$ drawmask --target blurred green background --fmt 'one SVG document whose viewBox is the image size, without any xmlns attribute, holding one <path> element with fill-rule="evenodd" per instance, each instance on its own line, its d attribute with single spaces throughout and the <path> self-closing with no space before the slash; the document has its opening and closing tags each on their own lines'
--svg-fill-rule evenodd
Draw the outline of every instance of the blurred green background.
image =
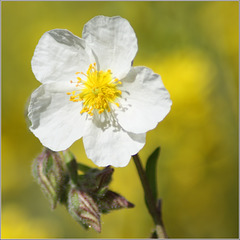
<svg viewBox="0 0 240 240">
<path fill-rule="evenodd" d="M 111 185 L 111 189 L 120 193 L 135 204 L 135 208 L 116 211 L 102 217 L 102 233 L 98 234 L 92 230 L 86 231 L 71 218 L 64 207 L 59 205 L 53 212 L 31 175 L 31 161 L 43 150 L 39 140 L 28 130 L 24 115 L 26 103 L 32 91 L 40 85 L 33 75 L 30 62 L 37 43 L 44 32 L 57 28 L 67 29 L 80 37 L 84 24 L 96 15 L 114 16 L 119 15 L 127 19 L 135 30 L 138 39 L 139 49 L 133 65 L 146 65 L 162 76 L 163 81 L 171 96 L 173 104 L 170 114 L 152 131 L 147 134 L 147 142 L 140 155 L 144 161 L 159 144 L 162 148 L 157 170 L 159 195 L 163 200 L 163 217 L 168 235 L 173 238 L 233 238 L 238 236 L 238 49 L 239 33 L 238 12 L 239 2 L 214 2 L 2 2 L 2 213 L 2 238 L 134 238 L 149 237 L 153 224 L 145 206 L 142 188 L 132 160 L 126 168 L 115 168 L 114 179 Z M 94 166 L 85 154 L 81 139 L 73 144 L 71 149 L 80 162 Z"/>
</svg>

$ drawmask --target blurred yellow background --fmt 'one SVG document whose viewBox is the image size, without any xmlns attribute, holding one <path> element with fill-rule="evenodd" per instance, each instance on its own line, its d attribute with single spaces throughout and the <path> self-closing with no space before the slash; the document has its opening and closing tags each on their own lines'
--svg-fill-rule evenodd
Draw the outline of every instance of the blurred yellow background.
<svg viewBox="0 0 240 240">
<path fill-rule="evenodd" d="M 163 217 L 168 235 L 173 238 L 233 238 L 238 236 L 238 45 L 239 38 L 238 27 L 239 2 L 190 2 L 2 2 L 2 238 L 134 238 L 149 237 L 153 224 L 144 203 L 143 192 L 133 161 L 125 168 L 115 168 L 114 179 L 111 185 L 111 189 L 121 194 L 135 204 L 135 208 L 116 211 L 102 216 L 102 233 L 98 234 L 92 230 L 87 231 L 74 221 L 63 206 L 58 205 L 56 210 L 52 211 L 40 189 L 31 176 L 31 161 L 43 150 L 39 140 L 28 130 L 24 115 L 27 100 L 33 90 L 40 85 L 33 75 L 30 62 L 37 43 L 44 32 L 57 28 L 67 29 L 80 37 L 84 24 L 96 15 L 114 16 L 119 15 L 127 19 L 135 30 L 138 40 L 139 50 L 134 62 L 134 66 L 141 65 L 148 66 L 161 75 L 164 83 L 170 93 L 173 104 L 170 114 L 152 131 L 147 134 L 147 142 L 140 154 L 145 164 L 147 158 L 157 146 L 161 145 L 162 150 L 157 170 L 159 195 L 163 200 Z M 81 139 L 70 148 L 80 161 L 91 166 L 95 166 L 85 155 Z"/>
</svg>

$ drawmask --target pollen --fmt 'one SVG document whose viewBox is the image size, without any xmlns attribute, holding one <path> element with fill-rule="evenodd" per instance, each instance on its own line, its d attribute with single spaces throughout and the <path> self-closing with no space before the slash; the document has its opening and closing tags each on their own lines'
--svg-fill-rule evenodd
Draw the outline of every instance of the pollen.
<svg viewBox="0 0 240 240">
<path fill-rule="evenodd" d="M 96 63 L 94 63 L 89 65 L 89 67 L 86 73 L 82 72 L 77 72 L 74 74 L 81 74 L 83 77 L 76 77 L 76 81 L 69 81 L 75 84 L 75 89 L 72 93 L 67 92 L 67 95 L 71 95 L 69 100 L 73 102 L 82 102 L 82 108 L 80 114 L 86 113 L 92 116 L 96 113 L 97 114 L 101 114 L 104 112 L 110 112 L 112 104 L 118 107 L 120 106 L 117 100 L 121 96 L 122 92 L 118 89 L 118 85 L 123 83 L 116 78 L 113 78 L 111 70 L 103 71 L 102 70 L 98 71 L 96 67 Z"/>
</svg>

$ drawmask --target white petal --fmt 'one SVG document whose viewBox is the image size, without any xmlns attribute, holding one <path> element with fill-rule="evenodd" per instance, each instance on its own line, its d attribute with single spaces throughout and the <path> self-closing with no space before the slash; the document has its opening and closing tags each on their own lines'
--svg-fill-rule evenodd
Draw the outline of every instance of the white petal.
<svg viewBox="0 0 240 240">
<path fill-rule="evenodd" d="M 127 131 L 135 133 L 143 133 L 155 128 L 158 123 L 167 115 L 170 110 L 172 103 L 170 96 L 168 92 L 165 88 L 159 75 L 154 73 L 151 69 L 144 67 L 133 67 L 125 79 L 122 79 L 122 97 L 119 101 L 121 106 L 120 108 L 115 108 L 116 117 L 118 120 L 120 125 Z"/>
<path fill-rule="evenodd" d="M 40 82 L 44 83 L 48 83 L 56 81 L 70 81 L 76 72 L 86 72 L 90 63 L 94 61 L 91 59 L 91 51 L 89 47 L 85 44 L 85 40 L 81 39 L 73 34 L 67 30 L 57 29 L 46 32 L 43 36 L 42 36 L 35 50 L 34 55 L 32 59 L 32 69 L 35 76 Z"/>
<path fill-rule="evenodd" d="M 56 84 L 54 83 L 42 85 L 33 92 L 31 96 L 31 99 L 28 111 L 29 111 L 28 116 L 32 123 L 30 129 L 41 142 L 44 146 L 49 148 L 54 151 L 61 151 L 66 149 L 71 146 L 72 143 L 83 136 L 85 127 L 85 116 L 82 116 L 80 113 L 82 106 L 81 102 L 73 102 L 69 100 L 69 96 L 65 93 L 68 91 L 71 91 L 72 85 L 65 83 L 60 83 Z"/>
<path fill-rule="evenodd" d="M 82 36 L 91 47 L 96 55 L 98 66 L 100 66 L 100 70 L 106 71 L 108 69 L 112 70 L 114 77 L 121 78 L 125 76 L 131 68 L 131 63 L 135 56 L 138 48 L 137 43 L 137 39 L 134 30 L 126 19 L 119 17 L 112 17 L 98 16 L 95 17 L 85 24 L 83 31 Z"/>
<path fill-rule="evenodd" d="M 105 127 L 103 123 L 97 125 L 93 124 L 87 128 L 87 133 L 83 136 L 83 141 L 86 153 L 89 159 L 91 159 L 96 165 L 100 166 L 104 166 L 111 165 L 117 167 L 122 167 L 126 166 L 129 162 L 132 155 L 138 153 L 145 143 L 145 134 L 135 134 L 129 133 L 123 130 L 120 126 L 116 124 L 115 127 L 113 124 L 109 125 L 108 122 Z"/>
</svg>

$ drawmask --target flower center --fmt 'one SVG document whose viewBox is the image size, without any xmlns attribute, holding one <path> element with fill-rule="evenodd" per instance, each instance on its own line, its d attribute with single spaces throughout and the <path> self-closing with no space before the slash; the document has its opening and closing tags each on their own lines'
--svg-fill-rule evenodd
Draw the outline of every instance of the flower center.
<svg viewBox="0 0 240 240">
<path fill-rule="evenodd" d="M 119 107 L 119 103 L 115 100 L 121 96 L 121 91 L 117 89 L 117 85 L 122 84 L 117 78 L 113 78 L 112 75 L 111 70 L 103 71 L 98 71 L 96 68 L 96 63 L 90 65 L 86 74 L 82 72 L 76 72 L 77 75 L 82 74 L 86 80 L 77 76 L 77 81 L 75 82 L 72 81 L 70 82 L 76 84 L 76 90 L 70 93 L 69 91 L 67 94 L 72 96 L 70 96 L 70 101 L 76 102 L 83 101 L 83 107 L 80 113 L 84 113 L 85 112 L 92 116 L 93 116 L 94 112 L 98 112 L 100 114 L 104 112 L 106 109 L 109 113 L 111 109 L 110 106 L 112 103 Z"/>
</svg>

